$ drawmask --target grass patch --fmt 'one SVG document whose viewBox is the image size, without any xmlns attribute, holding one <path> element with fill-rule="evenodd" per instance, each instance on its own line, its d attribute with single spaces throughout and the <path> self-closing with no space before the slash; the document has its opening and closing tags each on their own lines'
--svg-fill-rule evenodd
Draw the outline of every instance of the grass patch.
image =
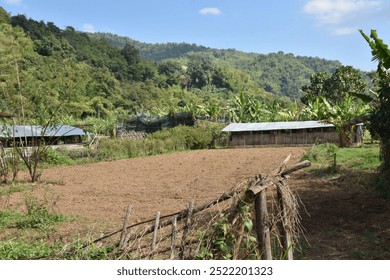
<svg viewBox="0 0 390 280">
<path fill-rule="evenodd" d="M 45 240 L 41 240 L 33 241 L 34 242 L 29 241 L 17 240 L 4 241 L 0 242 L 0 259 L 5 260 L 10 260 L 43 259 L 50 259 L 50 255 L 51 256 L 58 252 L 61 248 L 60 244 L 48 244 Z"/>
<path fill-rule="evenodd" d="M 337 153 L 337 163 L 346 168 L 356 170 L 366 171 L 373 170 L 377 170 L 380 165 L 379 152 L 379 146 L 365 146 L 358 148 L 347 148 L 339 149 Z"/>
<path fill-rule="evenodd" d="M 377 170 L 380 165 L 379 154 L 379 149 L 378 145 L 370 145 L 354 148 L 339 148 L 333 144 L 320 144 L 310 148 L 304 156 L 304 159 L 307 159 L 314 163 L 312 168 L 308 170 L 317 171 L 319 170 L 330 173 L 342 173 L 347 170 L 350 171 L 370 171 Z"/>
<path fill-rule="evenodd" d="M 387 176 L 378 172 L 381 165 L 379 154 L 379 144 L 366 144 L 361 147 L 351 148 L 336 148 L 331 145 L 333 144 L 320 144 L 309 149 L 303 158 L 312 161 L 312 166 L 307 170 L 316 176 L 324 178 L 331 177 L 338 175 L 343 175 L 348 176 L 348 181 L 356 185 L 371 190 L 386 200 L 390 200 L 390 183 L 389 176 Z"/>
<path fill-rule="evenodd" d="M 12 184 L 10 185 L 0 185 L 0 196 L 4 196 L 12 194 L 12 193 L 21 192 L 28 190 L 31 190 L 35 187 L 31 185 Z"/>
<path fill-rule="evenodd" d="M 63 215 L 55 213 L 52 207 L 51 203 L 55 204 L 57 202 L 50 201 L 46 195 L 43 200 L 39 200 L 31 195 L 26 195 L 24 201 L 27 211 L 25 214 L 17 212 L 18 211 L 8 209 L 4 211 L 0 211 L 0 228 L 32 229 L 43 231 L 47 231 L 52 230 L 54 224 L 66 221 L 66 219 Z"/>
</svg>

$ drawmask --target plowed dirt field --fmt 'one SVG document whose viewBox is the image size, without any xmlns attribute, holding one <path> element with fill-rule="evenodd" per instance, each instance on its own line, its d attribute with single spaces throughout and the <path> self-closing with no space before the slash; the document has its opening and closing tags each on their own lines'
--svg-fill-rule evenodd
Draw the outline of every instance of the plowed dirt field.
<svg viewBox="0 0 390 280">
<path fill-rule="evenodd" d="M 59 197 L 55 203 L 59 212 L 66 215 L 74 215 L 85 218 L 85 222 L 74 223 L 75 228 L 64 229 L 75 233 L 88 231 L 93 235 L 99 234 L 99 230 L 112 231 L 121 227 L 127 205 L 132 204 L 131 224 L 154 217 L 157 210 L 163 215 L 184 209 L 193 198 L 198 205 L 208 201 L 231 189 L 244 180 L 260 173 L 265 174 L 278 167 L 288 154 L 293 154 L 289 165 L 299 161 L 307 148 L 297 147 L 259 148 L 212 150 L 202 150 L 91 164 L 76 166 L 52 168 L 44 171 L 42 178 L 44 185 L 33 190 L 34 196 L 49 192 Z M 292 190 L 298 193 L 306 207 L 302 214 L 306 238 L 302 254 L 299 258 L 318 259 L 390 259 L 390 204 L 377 197 L 370 195 L 366 191 L 325 179 L 320 179 L 303 170 L 292 175 L 289 181 Z M 11 198 L 10 203 L 16 205 L 22 194 L 15 193 Z"/>
</svg>

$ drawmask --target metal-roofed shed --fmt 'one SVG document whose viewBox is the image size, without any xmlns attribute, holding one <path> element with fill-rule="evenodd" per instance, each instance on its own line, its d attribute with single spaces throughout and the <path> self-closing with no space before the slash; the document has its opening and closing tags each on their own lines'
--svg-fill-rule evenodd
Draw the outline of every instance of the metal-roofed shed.
<svg viewBox="0 0 390 280">
<path fill-rule="evenodd" d="M 229 141 L 229 146 L 233 147 L 246 146 L 269 145 L 308 145 L 320 142 L 321 143 L 334 143 L 339 144 L 339 136 L 334 125 L 315 121 L 297 121 L 293 122 L 274 122 L 252 123 L 231 123 L 221 131 L 230 132 Z M 354 141 L 358 142 L 361 141 L 361 137 L 354 137 Z"/>
<path fill-rule="evenodd" d="M 6 147 L 12 145 L 10 144 L 14 141 L 25 146 L 32 146 L 34 142 L 38 141 L 44 141 L 50 145 L 67 144 L 77 144 L 82 142 L 82 137 L 90 134 L 79 128 L 73 126 L 65 125 L 54 126 L 50 126 L 45 129 L 43 127 L 35 125 L 0 125 L 0 139 L 4 142 Z"/>
</svg>

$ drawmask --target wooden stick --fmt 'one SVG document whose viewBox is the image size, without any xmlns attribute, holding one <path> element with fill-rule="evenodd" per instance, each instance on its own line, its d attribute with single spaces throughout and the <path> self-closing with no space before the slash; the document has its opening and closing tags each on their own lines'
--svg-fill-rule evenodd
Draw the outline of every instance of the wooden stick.
<svg viewBox="0 0 390 280">
<path fill-rule="evenodd" d="M 273 175 L 280 174 L 286 167 L 286 165 L 291 158 L 292 155 L 290 153 L 284 160 L 281 165 L 270 173 L 271 177 Z"/>
<path fill-rule="evenodd" d="M 257 232 L 257 236 L 261 258 L 263 260 L 272 260 L 271 240 L 270 236 L 269 221 L 267 206 L 266 201 L 266 190 L 264 190 L 255 196 L 255 210 L 256 220 Z"/>
<path fill-rule="evenodd" d="M 243 221 L 241 221 L 241 223 L 238 237 L 235 244 L 234 249 L 233 260 L 237 260 L 239 256 L 240 250 L 241 245 L 243 236 L 244 234 L 245 227 Z"/>
<path fill-rule="evenodd" d="M 172 222 L 172 231 L 171 248 L 171 252 L 170 259 L 173 260 L 175 255 L 176 242 L 177 226 L 177 217 L 174 217 L 173 221 Z"/>
<path fill-rule="evenodd" d="M 194 208 L 194 201 L 192 200 L 189 205 L 188 210 L 188 214 L 185 226 L 183 230 L 182 241 L 181 243 L 180 258 L 182 260 L 186 259 L 188 255 L 187 256 L 186 249 L 186 244 L 187 236 L 190 230 L 190 226 Z"/>
<path fill-rule="evenodd" d="M 139 245 L 135 247 L 127 248 L 127 253 L 130 253 L 141 249 L 145 249 L 150 248 L 150 244 L 145 244 L 147 243 L 140 245 Z M 168 240 L 172 240 L 172 232 L 169 232 L 169 233 L 163 236 L 158 240 L 161 242 L 163 242 Z M 180 227 L 177 223 L 176 232 L 176 239 L 177 237 L 178 232 L 183 231 L 183 227 Z M 133 237 L 132 240 L 138 239 Z M 175 247 L 175 251 L 177 251 L 176 249 L 176 245 Z M 170 222 L 173 223 L 173 221 Z M 160 228 L 161 230 L 161 227 Z"/>
<path fill-rule="evenodd" d="M 193 214 L 197 213 L 212 207 L 214 205 L 227 200 L 242 192 L 243 188 L 237 188 L 227 193 L 224 193 L 219 197 L 208 202 L 204 204 L 199 207 L 193 209 Z M 178 221 L 183 220 L 181 219 L 187 218 L 188 213 L 188 209 L 184 209 L 184 210 L 163 216 L 160 217 L 160 220 L 174 216 L 176 216 Z M 123 230 L 121 229 L 107 234 L 87 243 L 80 247 L 81 249 L 105 239 L 117 234 Z M 141 225 L 150 223 L 155 221 L 155 218 L 130 225 L 126 228 L 129 229 Z M 172 222 L 172 220 L 165 220 L 160 222 L 160 228 L 170 225 Z M 144 234 L 148 234 L 154 230 L 153 226 L 146 230 Z"/>
<path fill-rule="evenodd" d="M 282 176 L 282 177 L 287 175 L 298 170 L 303 168 L 308 167 L 311 165 L 311 162 L 307 160 L 301 162 L 297 164 L 296 164 L 291 167 L 286 169 L 279 174 Z"/>
<path fill-rule="evenodd" d="M 291 226 L 289 221 L 285 203 L 284 202 L 285 200 L 283 196 L 282 186 L 284 185 L 278 183 L 277 188 L 277 193 L 279 206 L 281 213 L 281 226 L 280 226 L 283 251 L 286 256 L 288 260 L 293 260 L 293 248 L 291 238 Z"/>
<path fill-rule="evenodd" d="M 152 248 L 151 248 L 153 252 L 156 248 L 156 242 L 159 225 L 160 218 L 160 214 L 159 210 L 156 214 L 156 218 L 154 226 L 153 239 L 152 244 Z"/>
<path fill-rule="evenodd" d="M 266 189 L 275 184 L 270 180 L 268 180 L 264 182 L 260 182 L 255 185 L 250 187 L 245 193 L 245 202 L 250 203 L 254 201 L 257 195 L 261 192 L 266 190 Z"/>
<path fill-rule="evenodd" d="M 131 204 L 129 204 L 126 211 L 125 217 L 121 234 L 120 241 L 119 249 L 123 250 L 126 245 L 125 239 L 126 241 L 127 230 L 129 219 L 131 212 L 132 209 Z"/>
</svg>

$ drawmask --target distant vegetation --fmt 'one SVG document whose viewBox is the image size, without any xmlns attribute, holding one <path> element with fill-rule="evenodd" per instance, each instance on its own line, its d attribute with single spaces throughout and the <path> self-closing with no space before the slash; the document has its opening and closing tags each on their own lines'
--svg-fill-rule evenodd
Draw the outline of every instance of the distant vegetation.
<svg viewBox="0 0 390 280">
<path fill-rule="evenodd" d="M 341 66 L 341 62 L 322 59 L 317 57 L 295 56 L 290 53 L 286 54 L 280 50 L 278 53 L 262 54 L 241 52 L 234 49 L 227 49 L 223 50 L 204 47 L 193 44 L 181 43 L 147 44 L 139 42 L 126 37 L 122 37 L 114 34 L 106 33 L 94 33 L 89 35 L 89 37 L 103 39 L 110 44 L 123 49 L 128 44 L 134 45 L 139 51 L 142 58 L 149 61 L 160 62 L 168 60 L 176 60 L 184 64 L 188 63 L 195 57 L 203 56 L 208 58 L 215 64 L 223 69 L 232 71 L 234 70 L 249 74 L 254 83 L 263 90 L 277 96 L 286 96 L 294 99 L 302 95 L 301 88 L 308 83 L 311 75 L 317 72 L 324 72 L 331 73 L 335 71 L 337 67 Z"/>
<path fill-rule="evenodd" d="M 216 104 L 221 107 L 226 107 L 231 99 L 243 92 L 255 99 L 266 101 L 281 100 L 285 104 L 298 99 L 303 95 L 301 87 L 310 83 L 310 75 L 322 71 L 332 74 L 341 64 L 337 61 L 330 61 L 318 58 L 298 56 L 281 52 L 266 55 L 240 52 L 232 49 L 220 50 L 185 43 L 147 44 L 111 34 L 90 34 L 77 31 L 71 26 L 61 29 L 53 23 L 30 19 L 23 15 L 9 16 L 5 10 L 1 9 L 0 41 L 3 47 L 1 51 L 1 91 L 9 97 L 21 94 L 25 97 L 25 114 L 32 118 L 40 109 L 45 109 L 49 103 L 66 100 L 66 109 L 61 115 L 73 121 L 89 117 L 102 118 L 126 119 L 130 116 L 142 112 L 157 113 L 181 110 L 182 105 L 199 105 Z M 11 103 L 21 98 L 0 100 L 0 112 L 15 113 L 16 105 Z M 33 108 L 32 103 L 47 102 L 41 108 Z M 18 69 L 14 68 L 17 62 Z"/>
</svg>

